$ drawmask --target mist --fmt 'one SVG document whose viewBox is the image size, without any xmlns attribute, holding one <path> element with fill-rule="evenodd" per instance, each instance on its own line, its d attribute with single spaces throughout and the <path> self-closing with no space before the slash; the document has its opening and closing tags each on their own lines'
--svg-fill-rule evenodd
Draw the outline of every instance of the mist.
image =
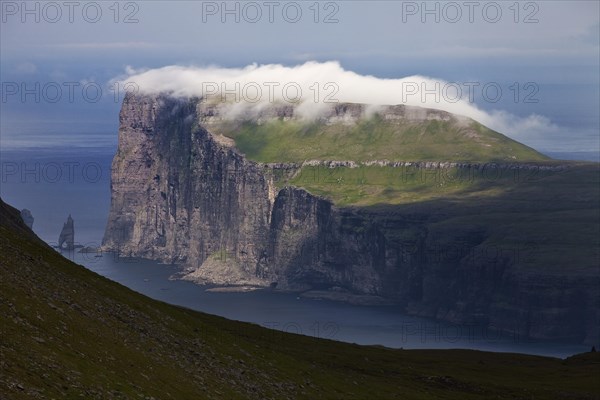
<svg viewBox="0 0 600 400">
<path fill-rule="evenodd" d="M 343 68 L 338 61 L 320 62 L 311 61 L 295 66 L 286 66 L 278 64 L 252 64 L 242 68 L 223 68 L 216 66 L 197 67 L 175 65 L 146 70 L 127 67 L 124 75 L 114 78 L 113 82 L 143 94 L 165 93 L 177 97 L 197 97 L 228 103 L 231 116 L 241 112 L 252 114 L 252 110 L 259 110 L 270 103 L 285 103 L 296 104 L 298 115 L 310 119 L 318 118 L 332 103 L 358 103 L 372 105 L 375 111 L 378 106 L 402 104 L 441 110 L 471 118 L 497 131 L 524 142 L 530 142 L 542 136 L 560 135 L 563 130 L 543 115 L 533 114 L 523 117 L 501 110 L 484 111 L 476 105 L 477 101 L 497 101 L 499 95 L 508 96 L 512 94 L 495 82 L 451 82 L 431 77 L 416 75 L 391 79 L 380 78 L 370 75 L 361 75 Z"/>
</svg>

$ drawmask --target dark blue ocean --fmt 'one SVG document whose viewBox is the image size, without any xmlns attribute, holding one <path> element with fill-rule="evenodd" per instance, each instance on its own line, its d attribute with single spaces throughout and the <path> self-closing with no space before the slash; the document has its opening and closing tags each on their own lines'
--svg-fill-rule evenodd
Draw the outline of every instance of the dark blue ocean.
<svg viewBox="0 0 600 400">
<path fill-rule="evenodd" d="M 377 344 L 397 348 L 464 348 L 493 351 L 526 353 L 562 357 L 589 350 L 586 346 L 538 341 L 524 338 L 516 334 L 501 333 L 476 326 L 463 326 L 437 322 L 432 320 L 407 316 L 394 306 L 358 306 L 322 300 L 301 299 L 296 294 L 261 291 L 241 293 L 223 293 L 207 292 L 206 288 L 189 282 L 168 279 L 180 269 L 173 265 L 163 265 L 147 260 L 121 258 L 109 253 L 96 258 L 94 254 L 72 252 L 63 254 L 87 268 L 152 298 L 237 320 L 256 323 L 274 329 L 361 344 Z M 1 174 L 0 194 L 3 200 L 19 209 L 28 208 L 34 216 L 34 231 L 49 244 L 56 244 L 61 227 L 70 213 L 75 221 L 76 242 L 85 246 L 98 246 L 101 242 L 110 205 L 110 163 L 115 150 L 114 145 L 92 147 L 4 149 L 0 152 Z"/>
</svg>

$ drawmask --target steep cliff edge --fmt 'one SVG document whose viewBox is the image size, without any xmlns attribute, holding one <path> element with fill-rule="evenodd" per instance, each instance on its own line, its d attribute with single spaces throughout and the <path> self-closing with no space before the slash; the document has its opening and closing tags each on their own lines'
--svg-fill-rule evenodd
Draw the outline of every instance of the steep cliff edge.
<svg viewBox="0 0 600 400">
<path fill-rule="evenodd" d="M 240 268 L 240 277 L 256 280 L 256 261 L 247 250 L 257 243 L 265 243 L 268 235 L 273 197 L 273 185 L 256 163 L 250 162 L 222 141 L 215 140 L 214 136 L 200 126 L 195 102 L 183 102 L 166 97 L 140 97 L 130 96 L 125 99 L 120 116 L 119 147 L 112 166 L 111 211 L 104 239 L 104 246 L 118 250 L 124 254 L 161 260 L 167 262 L 184 263 L 191 267 L 198 267 L 209 258 L 213 261 L 228 257 Z M 218 268 L 218 261 L 207 264 Z"/>
<path fill-rule="evenodd" d="M 269 107 L 249 121 L 226 118 L 217 106 L 193 100 L 131 95 L 125 98 L 120 116 L 119 147 L 112 166 L 112 203 L 103 246 L 128 255 L 184 264 L 191 280 L 224 284 L 252 284 L 292 289 L 328 289 L 334 287 L 391 298 L 410 313 L 515 332 L 524 337 L 555 339 L 598 344 L 600 312 L 598 249 L 590 239 L 595 227 L 588 222 L 598 220 L 597 166 L 551 164 L 529 149 L 444 112 L 401 107 L 390 108 L 380 114 L 384 120 L 403 127 L 403 145 L 444 139 L 445 131 L 472 147 L 469 153 L 489 158 L 488 149 L 498 143 L 504 161 L 528 154 L 537 164 L 499 164 L 511 179 L 482 179 L 468 179 L 452 185 L 435 175 L 441 171 L 485 171 L 485 166 L 466 163 L 420 164 L 397 180 L 398 165 L 371 153 L 367 143 L 387 143 L 389 123 L 361 126 L 363 110 L 359 105 L 335 105 L 322 123 L 306 127 L 294 124 L 293 107 Z M 272 147 L 288 128 L 297 145 L 322 161 L 300 162 L 298 153 L 281 145 Z M 317 137 L 324 130 L 339 138 L 350 124 L 355 141 L 328 148 L 330 143 Z M 345 158 L 347 145 L 366 166 Z M 405 182 L 417 172 L 425 172 L 425 181 Z M 334 164 L 322 159 L 334 153 Z M 327 179 L 315 178 L 315 174 L 327 172 Z M 547 234 L 558 228 L 563 237 Z M 378 135 L 362 137 L 365 129 Z M 376 183 L 380 184 L 363 185 L 365 177 Z M 537 178 L 515 182 L 515 177 Z M 356 198 L 373 200 L 363 205 Z"/>
</svg>

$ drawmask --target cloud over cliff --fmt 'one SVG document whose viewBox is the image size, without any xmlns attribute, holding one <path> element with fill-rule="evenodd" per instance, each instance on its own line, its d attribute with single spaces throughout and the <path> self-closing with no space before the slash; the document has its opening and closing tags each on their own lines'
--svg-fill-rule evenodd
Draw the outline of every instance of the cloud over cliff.
<svg viewBox="0 0 600 400">
<path fill-rule="evenodd" d="M 223 68 L 215 66 L 201 67 L 174 65 L 156 69 L 138 70 L 128 67 L 125 75 L 114 79 L 124 86 L 129 84 L 128 88 L 145 94 L 167 93 L 180 97 L 202 97 L 219 101 L 226 100 L 231 106 L 231 113 L 261 108 L 273 102 L 298 104 L 298 113 L 308 118 L 316 118 L 329 103 L 344 102 L 370 104 L 375 106 L 402 104 L 438 109 L 472 118 L 493 129 L 529 143 L 543 135 L 557 135 L 561 130 L 546 117 L 533 114 L 523 118 L 500 110 L 488 112 L 477 107 L 476 102 L 488 101 L 495 104 L 501 96 L 514 96 L 513 92 L 495 82 L 451 82 L 417 75 L 394 79 L 385 79 L 346 70 L 336 61 L 318 63 L 313 61 L 292 67 L 275 64 L 258 65 L 252 64 L 242 68 Z"/>
</svg>

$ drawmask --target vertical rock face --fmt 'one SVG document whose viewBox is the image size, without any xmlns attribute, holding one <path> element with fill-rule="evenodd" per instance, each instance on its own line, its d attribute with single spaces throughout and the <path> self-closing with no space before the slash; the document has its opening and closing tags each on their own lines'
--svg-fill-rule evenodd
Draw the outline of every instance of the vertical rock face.
<svg viewBox="0 0 600 400">
<path fill-rule="evenodd" d="M 247 160 L 234 148 L 232 141 L 213 132 L 212 123 L 219 118 L 214 108 L 197 100 L 178 100 L 164 96 L 129 96 L 125 98 L 120 114 L 119 147 L 112 164 L 111 208 L 103 245 L 122 254 L 184 264 L 191 280 L 224 284 L 277 284 L 278 288 L 323 289 L 339 286 L 359 293 L 379 295 L 394 300 L 410 313 L 461 323 L 470 323 L 518 333 L 524 337 L 571 340 L 576 342 L 597 343 L 599 339 L 600 278 L 547 276 L 542 271 L 536 276 L 520 273 L 522 260 L 501 256 L 492 263 L 484 257 L 486 249 L 482 248 L 486 233 L 481 227 L 464 225 L 438 231 L 429 223 L 430 215 L 415 213 L 409 215 L 392 208 L 372 210 L 336 207 L 330 202 L 293 186 L 277 190 L 274 184 L 274 168 L 287 171 L 285 166 L 264 165 Z M 440 244 L 457 237 L 468 244 L 468 248 L 447 254 L 439 248 Z M 291 110 L 265 111 L 286 119 Z"/>
<path fill-rule="evenodd" d="M 264 252 L 269 228 L 273 191 L 272 183 L 257 164 L 247 161 L 226 144 L 218 141 L 198 123 L 203 116 L 198 114 L 197 101 L 181 101 L 166 97 L 140 97 L 130 96 L 125 99 L 120 116 L 119 147 L 112 166 L 112 206 L 104 240 L 105 247 L 120 250 L 123 254 L 185 264 L 191 268 L 198 268 L 210 257 L 222 257 L 234 262 L 248 278 L 256 276 L 256 261 Z M 216 267 L 215 262 L 206 265 Z"/>
<path fill-rule="evenodd" d="M 181 101 L 166 97 L 142 97 L 129 96 L 125 99 L 120 115 L 119 148 L 112 165 L 111 211 L 104 239 L 105 247 L 120 250 L 123 254 L 180 263 L 192 268 L 200 267 L 210 256 L 218 255 L 236 261 L 245 276 L 256 276 L 257 260 L 264 256 L 266 239 L 268 235 L 273 192 L 272 182 L 257 164 L 246 160 L 224 141 L 220 141 L 198 124 L 203 116 L 198 114 L 197 101 Z"/>
<path fill-rule="evenodd" d="M 269 280 L 278 282 L 280 286 L 306 289 L 313 288 L 327 289 L 333 286 L 341 286 L 361 293 L 384 295 L 384 290 L 381 273 L 385 268 L 385 246 L 383 236 L 372 223 L 348 210 L 339 210 L 329 202 L 298 188 L 286 187 L 278 193 L 273 207 L 268 246 L 268 261 L 259 267 L 258 272 Z"/>
<path fill-rule="evenodd" d="M 383 236 L 367 221 L 351 213 L 338 211 L 329 201 L 314 196 L 303 190 L 289 187 L 277 192 L 269 168 L 246 159 L 235 150 L 226 138 L 211 133 L 205 129 L 215 117 L 213 108 L 195 100 L 183 101 L 164 96 L 150 97 L 128 96 L 124 101 L 120 116 L 119 147 L 112 164 L 111 209 L 103 244 L 105 248 L 117 250 L 122 254 L 184 264 L 191 272 L 190 279 L 218 283 L 250 283 L 267 285 L 276 282 L 283 288 L 327 287 L 341 285 L 363 293 L 381 294 L 381 278 L 373 268 L 385 262 Z"/>
<path fill-rule="evenodd" d="M 70 214 L 67 220 L 62 229 L 60 233 L 58 243 L 58 247 L 61 249 L 71 250 L 74 249 L 74 234 L 75 236 L 74 227 L 74 222 Z"/>
</svg>

